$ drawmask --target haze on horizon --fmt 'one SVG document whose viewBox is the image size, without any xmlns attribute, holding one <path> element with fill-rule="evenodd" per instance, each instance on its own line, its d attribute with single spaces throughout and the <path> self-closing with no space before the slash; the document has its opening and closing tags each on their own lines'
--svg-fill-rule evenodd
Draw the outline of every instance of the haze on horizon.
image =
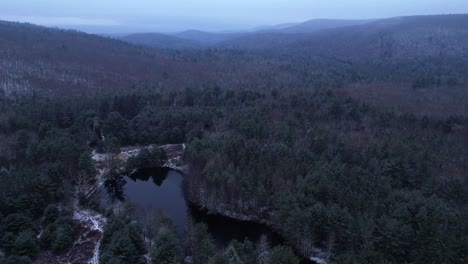
<svg viewBox="0 0 468 264">
<path fill-rule="evenodd" d="M 213 31 L 223 31 L 246 30 L 261 26 L 295 22 L 301 22 L 317 18 L 340 19 L 369 19 L 412 15 L 451 14 L 468 13 L 468 0 L 383 0 L 379 1 L 371 0 L 244 0 L 229 1 L 209 0 L 192 0 L 188 1 L 180 0 L 163 1 L 155 0 L 82 0 L 78 1 L 60 0 L 16 0 L 0 2 L 0 20 L 32 23 L 42 25 L 81 30 L 96 33 L 162 32 L 173 32 L 194 29 Z"/>
</svg>

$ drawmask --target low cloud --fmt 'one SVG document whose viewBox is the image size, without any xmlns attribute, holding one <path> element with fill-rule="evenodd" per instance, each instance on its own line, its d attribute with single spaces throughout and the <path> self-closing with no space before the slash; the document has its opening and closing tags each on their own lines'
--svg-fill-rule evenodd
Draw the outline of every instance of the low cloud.
<svg viewBox="0 0 468 264">
<path fill-rule="evenodd" d="M 3 20 L 17 22 L 25 22 L 47 26 L 117 26 L 122 24 L 116 20 L 108 19 L 83 18 L 79 17 L 70 17 L 48 16 L 26 16 L 4 15 L 0 15 L 0 20 Z"/>
</svg>

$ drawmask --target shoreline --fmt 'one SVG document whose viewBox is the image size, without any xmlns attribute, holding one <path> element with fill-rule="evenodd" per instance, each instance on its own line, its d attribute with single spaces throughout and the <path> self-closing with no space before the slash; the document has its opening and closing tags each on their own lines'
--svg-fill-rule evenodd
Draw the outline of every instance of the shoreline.
<svg viewBox="0 0 468 264">
<path fill-rule="evenodd" d="M 291 246 L 298 256 L 299 256 L 303 259 L 302 263 L 309 263 L 326 264 L 325 253 L 319 249 L 314 247 L 311 251 L 315 254 L 308 256 L 302 254 L 298 248 L 291 240 L 286 238 L 280 228 L 270 221 L 260 216 L 254 214 L 248 215 L 229 210 L 223 210 L 220 208 L 212 208 L 199 204 L 196 200 L 192 198 L 186 187 L 187 182 L 187 178 L 190 174 L 189 165 L 183 163 L 183 158 L 186 148 L 185 144 L 168 144 L 166 145 L 130 146 L 121 148 L 121 152 L 116 155 L 117 159 L 123 163 L 130 157 L 137 155 L 143 148 L 154 148 L 158 147 L 164 149 L 168 154 L 168 160 L 161 168 L 169 169 L 180 173 L 183 177 L 183 182 L 182 191 L 184 194 L 184 199 L 191 205 L 202 211 L 208 215 L 215 215 L 232 219 L 233 220 L 253 223 L 263 225 L 282 238 L 286 245 Z M 94 191 L 98 190 L 104 182 L 102 176 L 107 168 L 106 168 L 104 163 L 109 154 L 100 154 L 93 151 L 93 159 L 96 163 L 96 167 L 99 172 L 96 176 L 97 180 Z M 271 213 L 264 210 L 260 211 L 270 216 Z"/>
</svg>

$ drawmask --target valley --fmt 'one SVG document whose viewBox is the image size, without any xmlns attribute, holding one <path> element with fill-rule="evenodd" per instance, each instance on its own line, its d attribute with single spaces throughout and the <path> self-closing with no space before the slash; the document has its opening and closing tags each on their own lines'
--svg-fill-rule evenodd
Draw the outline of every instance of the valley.
<svg viewBox="0 0 468 264">
<path fill-rule="evenodd" d="M 111 37 L 22 23 L 0 21 L 0 263 L 58 263 L 247 264 L 466 263 L 468 254 L 468 39 L 468 14 L 396 17 L 383 19 L 319 19 L 236 32 L 210 32 L 190 30 L 172 34 L 138 33 Z"/>
</svg>

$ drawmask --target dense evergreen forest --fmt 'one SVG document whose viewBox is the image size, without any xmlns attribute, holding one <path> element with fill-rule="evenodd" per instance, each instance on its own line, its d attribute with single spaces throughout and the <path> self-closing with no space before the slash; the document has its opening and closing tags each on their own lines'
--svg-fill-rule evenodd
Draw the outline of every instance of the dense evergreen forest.
<svg viewBox="0 0 468 264">
<path fill-rule="evenodd" d="M 364 99 L 349 93 L 346 87 L 386 83 L 385 89 L 402 85 L 412 97 L 423 91 L 436 91 L 428 98 L 420 98 L 423 104 L 439 104 L 433 98 L 447 96 L 438 109 L 450 106 L 452 96 L 466 96 L 466 50 L 451 50 L 447 56 L 436 51 L 412 59 L 415 64 L 405 65 L 405 54 L 398 54 L 396 64 L 382 65 L 348 57 L 343 61 L 329 56 L 298 59 L 300 48 L 295 49 L 294 57 L 284 58 L 284 46 L 271 56 L 248 49 L 159 50 L 81 33 L 3 22 L 0 26 L 1 67 L 0 116 L 0 263 L 62 263 L 55 260 L 69 258 L 82 229 L 76 222 L 76 207 L 101 213 L 106 219 L 97 257 L 100 263 L 175 263 L 211 264 L 226 263 L 298 264 L 318 252 L 326 263 L 466 263 L 468 258 L 468 117 L 465 105 L 438 116 L 429 111 L 395 111 L 390 107 L 381 107 L 373 97 Z M 103 208 L 83 187 L 97 184 L 97 169 L 91 153 L 119 153 L 122 146 L 183 143 L 187 148 L 183 159 L 190 169 L 184 180 L 186 195 L 190 203 L 209 212 L 262 223 L 269 226 L 285 239 L 284 245 L 272 246 L 265 238 L 258 241 L 233 241 L 225 248 L 217 248 L 204 223 L 191 223 L 184 239 L 177 235 L 172 220 L 160 212 L 148 225 L 142 225 L 133 215 Z M 144 166 L 160 166 L 167 157 L 163 151 L 148 151 L 126 162 L 127 171 Z M 450 58 L 454 54 L 464 54 L 457 60 L 436 64 L 441 57 Z M 428 61 L 443 67 L 434 69 Z"/>
</svg>

